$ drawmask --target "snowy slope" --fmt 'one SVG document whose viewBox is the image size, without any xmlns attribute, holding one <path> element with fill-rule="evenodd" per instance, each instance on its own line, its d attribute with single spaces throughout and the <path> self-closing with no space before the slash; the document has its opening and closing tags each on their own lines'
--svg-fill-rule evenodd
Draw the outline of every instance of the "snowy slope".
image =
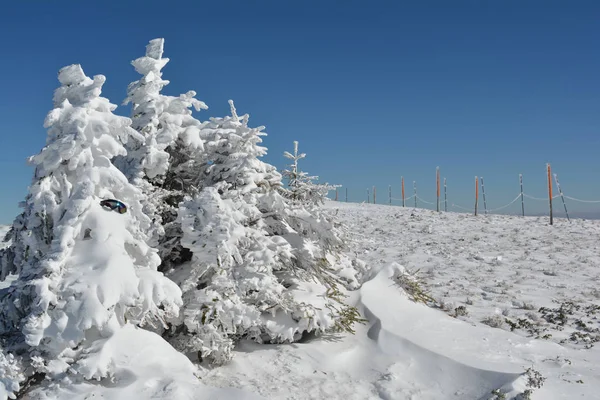
<svg viewBox="0 0 600 400">
<path fill-rule="evenodd" d="M 34 393 L 53 398 L 86 398 L 91 395 L 103 399 L 146 398 L 221 399 L 248 398 L 283 399 L 388 399 L 393 400 L 492 399 L 492 390 L 501 389 L 510 398 L 528 388 L 526 369 L 532 368 L 546 378 L 543 387 L 534 391 L 532 399 L 597 399 L 600 386 L 600 350 L 591 345 L 600 326 L 596 314 L 600 309 L 598 283 L 600 276 L 600 221 L 557 221 L 553 227 L 548 226 L 546 218 L 491 217 L 407 209 L 387 206 L 328 202 L 327 206 L 349 227 L 354 238 L 351 248 L 374 269 L 372 275 L 359 291 L 349 293 L 348 302 L 357 306 L 369 322 L 356 328 L 356 334 L 329 335 L 290 345 L 261 345 L 244 341 L 237 347 L 234 361 L 223 367 L 194 369 L 184 357 L 173 359 L 171 349 L 151 332 L 143 343 L 128 340 L 128 330 L 111 339 L 107 351 L 123 355 L 118 361 L 118 373 L 111 383 L 95 385 L 81 383 L 66 387 L 40 388 Z M 419 269 L 431 296 L 441 305 L 437 308 L 411 302 L 406 295 L 390 278 L 399 271 Z"/>
<path fill-rule="evenodd" d="M 363 311 L 369 322 L 357 329 L 356 335 L 331 336 L 289 346 L 260 346 L 246 342 L 240 347 L 232 364 L 218 369 L 204 371 L 203 380 L 207 384 L 245 388 L 272 399 L 489 399 L 493 389 L 501 389 L 510 396 L 527 389 L 528 376 L 523 373 L 530 367 L 546 378 L 543 388 L 534 390 L 533 399 L 597 398 L 600 387 L 600 353 L 596 347 L 584 350 L 585 344 L 570 341 L 560 344 L 577 326 L 576 320 L 586 320 L 590 330 L 599 327 L 592 307 L 599 304 L 596 289 L 600 272 L 600 222 L 559 220 L 550 228 L 545 218 L 483 217 L 476 218 L 462 214 L 438 214 L 431 211 L 372 205 L 332 203 L 327 204 L 354 232 L 356 240 L 351 247 L 379 273 L 349 298 Z M 442 303 L 446 311 L 414 303 L 388 278 L 403 266 L 410 270 L 421 268 L 432 296 Z M 580 308 L 567 317 L 564 326 L 558 327 L 545 321 L 539 307 L 557 308 L 566 301 L 575 301 Z M 532 334 L 518 327 L 512 332 L 505 321 L 497 329 L 480 322 L 496 315 L 515 321 L 530 319 L 540 332 Z M 467 315 L 452 316 L 461 305 L 466 307 Z M 554 336 L 545 339 L 535 339 L 549 333 Z M 589 318 L 582 311 L 587 307 Z"/>
</svg>

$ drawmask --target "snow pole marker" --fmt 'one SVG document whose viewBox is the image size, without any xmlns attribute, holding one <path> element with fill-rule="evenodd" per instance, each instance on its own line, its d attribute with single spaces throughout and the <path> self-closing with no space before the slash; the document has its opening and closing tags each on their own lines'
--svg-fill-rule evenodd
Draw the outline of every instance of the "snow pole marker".
<svg viewBox="0 0 600 400">
<path fill-rule="evenodd" d="M 485 192 L 484 183 L 484 179 L 485 178 L 481 177 L 481 186 L 483 198 L 484 206 L 484 212 L 486 216 L 487 214 L 487 206 Z"/>
<path fill-rule="evenodd" d="M 370 205 L 370 192 L 368 188 L 366 189 L 367 195 L 367 201 Z"/>
<path fill-rule="evenodd" d="M 554 177 L 556 185 L 562 200 L 566 215 L 567 218 L 569 222 L 571 222 L 569 217 L 566 204 L 563 193 L 558 180 L 557 174 L 554 174 Z"/>
<path fill-rule="evenodd" d="M 475 176 L 475 200 L 474 215 L 477 216 L 478 208 L 478 197 L 479 191 L 478 178 L 479 177 Z"/>
<path fill-rule="evenodd" d="M 523 184 L 523 175 L 521 174 L 519 174 L 520 184 L 520 193 L 522 209 L 522 215 L 524 218 L 525 214 L 524 203 Z"/>
<path fill-rule="evenodd" d="M 416 181 L 413 181 L 414 195 L 414 200 L 415 206 L 413 207 L 417 208 L 417 190 Z"/>
<path fill-rule="evenodd" d="M 440 212 L 440 171 L 439 167 L 440 166 L 436 167 L 436 185 L 437 197 L 436 208 L 437 212 Z"/>
<path fill-rule="evenodd" d="M 446 178 L 444 178 L 444 211 L 447 212 L 447 185 Z"/>
<path fill-rule="evenodd" d="M 391 207 L 392 203 L 392 190 L 391 185 L 388 186 L 389 196 L 389 204 Z"/>
<path fill-rule="evenodd" d="M 345 191 L 345 202 L 348 202 L 348 189 L 346 186 Z"/>
<path fill-rule="evenodd" d="M 338 188 L 336 188 L 335 199 L 335 201 L 338 201 Z"/>
<path fill-rule="evenodd" d="M 405 189 L 404 182 L 404 178 L 402 175 L 401 179 L 401 183 L 402 199 L 402 207 L 405 207 Z"/>
<path fill-rule="evenodd" d="M 549 203 L 549 207 L 550 225 L 553 225 L 553 219 L 552 198 L 552 187 L 551 172 L 551 168 L 550 163 L 547 163 L 547 173 L 548 189 Z"/>
<path fill-rule="evenodd" d="M 373 204 L 376 204 L 376 188 L 377 187 L 373 186 Z"/>
</svg>

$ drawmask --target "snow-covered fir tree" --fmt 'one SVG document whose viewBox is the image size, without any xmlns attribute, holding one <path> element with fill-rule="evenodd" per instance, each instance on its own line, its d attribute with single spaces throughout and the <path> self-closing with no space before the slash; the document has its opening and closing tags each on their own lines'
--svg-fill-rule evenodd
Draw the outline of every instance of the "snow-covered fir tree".
<svg viewBox="0 0 600 400">
<path fill-rule="evenodd" d="M 281 174 L 272 166 L 260 160 L 267 152 L 261 145 L 264 127 L 252 128 L 248 125 L 249 115 L 239 117 L 231 100 L 231 115 L 224 118 L 211 118 L 204 128 L 205 146 L 210 162 L 203 167 L 200 193 L 187 199 L 181 206 L 179 214 L 183 232 L 182 245 L 193 252 L 192 262 L 174 271 L 171 276 L 183 290 L 184 306 L 180 319 L 170 332 L 171 341 L 176 347 L 214 363 L 223 363 L 231 358 L 231 351 L 236 340 L 245 337 L 261 342 L 289 342 L 297 340 L 306 332 L 318 332 L 338 328 L 349 328 L 357 310 L 341 306 L 337 284 L 340 280 L 325 253 L 335 248 L 320 249 L 320 242 L 294 230 L 291 223 L 303 229 L 320 227 L 338 232 L 336 227 L 321 224 L 318 218 L 299 204 L 292 211 L 284 194 Z M 344 272 L 350 287 L 356 284 L 359 266 L 347 264 Z"/>
<path fill-rule="evenodd" d="M 114 162 L 133 183 L 141 189 L 145 196 L 144 210 L 153 222 L 151 232 L 151 245 L 158 245 L 161 257 L 167 269 L 173 264 L 181 263 L 185 256 L 179 243 L 181 232 L 179 224 L 176 220 L 178 204 L 192 186 L 191 182 L 197 175 L 195 165 L 201 158 L 203 151 L 203 141 L 201 137 L 201 123 L 192 116 L 192 108 L 198 111 L 207 109 L 206 104 L 195 98 L 196 92 L 190 91 L 179 96 L 169 96 L 161 94 L 162 89 L 170 82 L 162 78 L 162 70 L 169 61 L 168 57 L 163 59 L 164 39 L 152 39 L 146 47 L 146 55 L 131 62 L 135 69 L 143 78 L 128 85 L 128 95 L 124 103 L 132 105 L 132 127 L 144 137 L 144 141 L 127 145 L 128 155 Z"/>
<path fill-rule="evenodd" d="M 335 189 L 338 185 L 316 183 L 318 176 L 311 176 L 300 168 L 299 161 L 306 158 L 306 153 L 298 153 L 298 141 L 293 141 L 294 147 L 293 153 L 285 151 L 283 156 L 291 160 L 289 168 L 283 171 L 283 176 L 288 179 L 288 187 L 280 191 L 287 200 L 286 220 L 293 230 L 290 242 L 295 245 L 294 253 L 297 261 L 306 270 L 312 270 L 316 275 L 324 271 L 328 272 L 321 279 L 330 279 L 327 274 L 334 274 L 334 281 L 342 281 L 349 289 L 358 287 L 361 275 L 364 271 L 364 265 L 357 259 L 350 260 L 344 252 L 348 238 L 343 226 L 336 221 L 333 215 L 322 207 L 326 200 L 328 192 Z"/>
<path fill-rule="evenodd" d="M 287 195 L 290 199 L 311 207 L 314 205 L 324 204 L 328 192 L 335 189 L 338 185 L 320 184 L 314 182 L 319 178 L 316 176 L 310 176 L 299 168 L 298 162 L 306 157 L 306 153 L 298 153 L 298 141 L 293 141 L 294 149 L 293 153 L 285 151 L 284 156 L 292 161 L 288 169 L 283 171 L 283 176 L 288 179 L 288 187 L 289 191 Z"/>
<path fill-rule="evenodd" d="M 151 222 L 142 211 L 142 194 L 110 161 L 126 153 L 123 143 L 144 139 L 130 125 L 131 119 L 113 115 L 116 106 L 100 95 L 105 76 L 87 77 L 79 65 L 71 65 L 61 69 L 58 77 L 61 85 L 54 93 L 54 109 L 48 114 L 44 125 L 48 130 L 47 144 L 39 154 L 30 158 L 35 174 L 23 205 L 24 211 L 16 219 L 10 232 L 11 246 L 1 251 L 2 279 L 10 273 L 19 274 L 0 301 L 0 348 L 4 348 L 0 360 L 0 374 L 7 365 L 23 365 L 22 369 L 12 368 L 14 376 L 4 375 L 0 380 L 0 391 L 15 392 L 24 376 L 17 371 L 24 371 L 28 378 L 44 376 L 51 381 L 57 379 L 100 379 L 113 374 L 112 352 L 102 348 L 103 343 L 126 326 L 165 325 L 167 320 L 178 314 L 181 303 L 181 290 L 157 270 L 160 260 L 156 250 L 148 246 L 146 233 Z M 118 199 L 127 206 L 127 212 L 121 213 L 104 208 L 99 203 L 104 199 Z"/>
</svg>

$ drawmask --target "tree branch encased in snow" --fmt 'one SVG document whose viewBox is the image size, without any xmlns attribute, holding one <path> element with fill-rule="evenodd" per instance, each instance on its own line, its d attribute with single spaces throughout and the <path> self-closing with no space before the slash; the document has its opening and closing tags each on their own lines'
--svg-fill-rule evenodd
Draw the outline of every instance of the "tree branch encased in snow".
<svg viewBox="0 0 600 400">
<path fill-rule="evenodd" d="M 338 253 L 342 243 L 332 243 L 340 230 L 329 221 L 297 204 L 292 207 L 284 195 L 282 177 L 275 168 L 259 159 L 267 152 L 261 145 L 264 127 L 252 128 L 248 126 L 248 115 L 238 116 L 231 100 L 231 117 L 211 118 L 204 128 L 205 150 L 210 161 L 201 171 L 200 193 L 187 198 L 180 206 L 179 217 L 183 233 L 181 243 L 193 253 L 191 262 L 175 269 L 170 275 L 183 289 L 184 307 L 177 326 L 170 334 L 170 342 L 184 352 L 198 352 L 200 358 L 220 365 L 230 359 L 235 341 L 243 337 L 262 342 L 290 342 L 298 340 L 304 332 L 321 332 L 335 327 L 339 314 L 333 312 L 335 300 L 326 296 L 340 280 L 331 264 L 338 261 L 326 259 Z M 313 236 L 324 233 L 329 229 L 332 242 L 325 248 L 320 247 L 331 239 L 313 240 Z M 351 266 L 353 273 L 347 275 L 354 279 L 357 273 Z"/>
<path fill-rule="evenodd" d="M 150 218 L 152 222 L 149 232 L 152 246 L 158 246 L 162 261 L 168 264 L 165 269 L 178 262 L 182 251 L 179 241 L 182 232 L 176 220 L 178 204 L 191 187 L 191 182 L 195 177 L 195 164 L 200 161 L 204 146 L 200 133 L 203 124 L 192 116 L 192 108 L 198 111 L 208 109 L 205 103 L 195 98 L 196 92 L 192 91 L 176 96 L 169 96 L 161 94 L 162 89 L 170 82 L 162 78 L 162 70 L 169 61 L 168 57 L 163 59 L 164 39 L 152 39 L 147 46 L 145 55 L 131 62 L 142 78 L 129 84 L 124 104 L 132 104 L 132 127 L 144 137 L 143 141 L 126 145 L 128 153 L 126 157 L 120 157 L 114 162 L 124 173 L 144 194 L 144 211 Z"/>
<path fill-rule="evenodd" d="M 27 371 L 56 376 L 68 371 L 82 374 L 82 378 L 101 378 L 111 374 L 111 370 L 87 364 L 82 370 L 78 362 L 85 354 L 88 358 L 94 342 L 109 337 L 127 324 L 165 324 L 164 320 L 178 314 L 181 303 L 181 290 L 156 270 L 160 260 L 156 250 L 146 244 L 150 220 L 142 211 L 142 195 L 110 161 L 116 156 L 125 156 L 124 142 L 142 139 L 140 134 L 130 128 L 130 119 L 112 114 L 116 107 L 100 95 L 105 76 L 86 77 L 79 65 L 70 65 L 60 70 L 59 79 L 61 86 L 54 94 L 55 107 L 47 116 L 45 126 L 48 130 L 47 144 L 39 154 L 29 159 L 36 172 L 23 206 L 24 210 L 12 226 L 12 244 L 3 253 L 3 277 L 8 271 L 20 274 L 0 302 L 0 334 L 6 352 L 21 352 L 29 367 Z M 103 209 L 99 203 L 104 198 L 116 198 L 128 205 L 128 213 L 121 214 Z"/>
</svg>

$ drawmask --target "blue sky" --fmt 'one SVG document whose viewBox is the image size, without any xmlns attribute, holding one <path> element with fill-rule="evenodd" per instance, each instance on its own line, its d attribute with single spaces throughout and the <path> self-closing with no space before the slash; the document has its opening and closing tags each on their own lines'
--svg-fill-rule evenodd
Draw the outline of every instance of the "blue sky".
<svg viewBox="0 0 600 400">
<path fill-rule="evenodd" d="M 392 184 L 395 197 L 399 197 L 400 176 L 405 176 L 408 192 L 416 180 L 421 198 L 432 202 L 435 197 L 435 168 L 440 165 L 442 177 L 448 177 L 449 202 L 472 207 L 474 175 L 484 176 L 489 208 L 502 206 L 518 195 L 518 173 L 524 173 L 525 192 L 538 197 L 545 197 L 545 164 L 550 161 L 566 194 L 577 198 L 600 200 L 600 48 L 600 2 L 596 1 L 372 1 L 254 1 L 102 2 L 4 2 L 0 8 L 1 52 L 0 131 L 0 223 L 9 223 L 18 212 L 17 203 L 24 198 L 33 172 L 25 163 L 26 157 L 37 153 L 45 143 L 44 118 L 50 107 L 59 67 L 80 62 L 88 75 L 103 74 L 107 77 L 103 95 L 120 105 L 128 83 L 139 78 L 129 62 L 142 55 L 148 39 L 165 37 L 165 56 L 171 59 L 163 74 L 171 83 L 163 93 L 176 94 L 194 89 L 210 109 L 196 115 L 201 119 L 228 114 L 227 99 L 235 99 L 238 111 L 250 113 L 252 124 L 267 126 L 268 161 L 281 168 L 286 163 L 281 152 L 292 149 L 292 140 L 300 140 L 300 149 L 308 154 L 304 168 L 330 182 L 347 186 L 351 200 L 365 200 L 367 187 L 377 186 L 381 202 L 387 195 L 387 186 Z M 572 211 L 600 210 L 600 204 L 588 205 L 569 202 Z M 529 212 L 544 212 L 546 203 L 527 201 Z M 127 115 L 130 108 L 119 106 L 117 113 Z"/>
</svg>

